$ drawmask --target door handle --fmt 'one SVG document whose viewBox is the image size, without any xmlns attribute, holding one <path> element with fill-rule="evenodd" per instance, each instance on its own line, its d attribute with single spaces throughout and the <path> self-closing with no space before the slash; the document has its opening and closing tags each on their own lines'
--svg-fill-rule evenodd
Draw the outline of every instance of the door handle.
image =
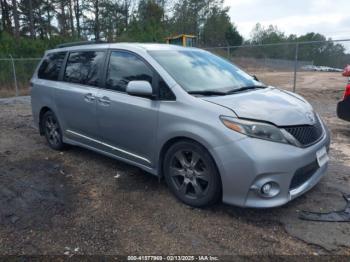
<svg viewBox="0 0 350 262">
<path fill-rule="evenodd" d="M 109 97 L 104 96 L 99 98 L 98 97 L 98 102 L 103 105 L 110 105 L 111 101 Z"/>
<path fill-rule="evenodd" d="M 90 102 L 91 102 L 95 101 L 96 97 L 91 94 L 93 93 L 88 93 L 84 95 L 84 97 L 85 101 Z"/>
</svg>

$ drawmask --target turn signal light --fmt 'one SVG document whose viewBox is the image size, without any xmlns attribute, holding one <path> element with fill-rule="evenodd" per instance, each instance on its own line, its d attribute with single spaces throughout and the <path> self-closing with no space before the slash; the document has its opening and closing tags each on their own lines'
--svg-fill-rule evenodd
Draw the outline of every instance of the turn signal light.
<svg viewBox="0 0 350 262">
<path fill-rule="evenodd" d="M 243 133 L 245 131 L 240 126 L 230 121 L 224 119 L 223 122 L 225 126 L 235 131 Z"/>
</svg>

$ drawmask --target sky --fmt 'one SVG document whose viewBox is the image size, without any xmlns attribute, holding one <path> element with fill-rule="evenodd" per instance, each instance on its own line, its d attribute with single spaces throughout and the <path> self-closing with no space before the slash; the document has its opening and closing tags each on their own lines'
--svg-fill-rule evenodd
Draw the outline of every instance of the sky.
<svg viewBox="0 0 350 262">
<path fill-rule="evenodd" d="M 277 25 L 277 27 L 288 35 L 293 34 L 300 35 L 309 32 L 317 32 L 333 39 L 350 39 L 350 0 L 260 0 L 224 0 L 224 5 L 230 7 L 229 15 L 237 27 L 239 31 L 246 39 L 250 38 L 250 34 L 254 25 L 258 22 L 265 26 L 271 25 Z"/>
</svg>

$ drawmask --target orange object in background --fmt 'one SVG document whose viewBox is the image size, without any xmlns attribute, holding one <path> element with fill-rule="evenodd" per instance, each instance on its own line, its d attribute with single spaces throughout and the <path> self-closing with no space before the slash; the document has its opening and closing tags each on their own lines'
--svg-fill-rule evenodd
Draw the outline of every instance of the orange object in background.
<svg viewBox="0 0 350 262">
<path fill-rule="evenodd" d="M 347 65 L 344 69 L 343 73 L 341 74 L 345 77 L 349 77 L 348 81 L 344 94 L 343 100 L 348 99 L 346 98 L 350 97 L 350 65 Z"/>
<path fill-rule="evenodd" d="M 343 100 L 339 101 L 337 105 L 337 114 L 339 118 L 348 121 L 350 121 L 350 65 L 347 65 L 344 69 L 343 73 L 341 74 L 345 77 L 348 77 L 348 82 L 345 89 L 344 93 Z"/>
<path fill-rule="evenodd" d="M 350 65 L 347 65 L 344 69 L 343 73 L 341 74 L 345 77 L 350 77 Z"/>
</svg>

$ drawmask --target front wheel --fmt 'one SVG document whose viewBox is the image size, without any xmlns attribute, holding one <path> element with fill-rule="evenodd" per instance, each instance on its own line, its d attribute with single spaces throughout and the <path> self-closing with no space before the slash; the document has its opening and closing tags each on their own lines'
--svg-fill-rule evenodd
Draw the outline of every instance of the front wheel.
<svg viewBox="0 0 350 262">
<path fill-rule="evenodd" d="M 205 148 L 199 144 L 191 141 L 181 141 L 171 146 L 165 156 L 163 169 L 166 182 L 168 186 L 175 196 L 183 202 L 191 206 L 198 207 L 202 207 L 214 204 L 221 198 L 221 182 L 220 177 L 213 159 Z"/>
</svg>

